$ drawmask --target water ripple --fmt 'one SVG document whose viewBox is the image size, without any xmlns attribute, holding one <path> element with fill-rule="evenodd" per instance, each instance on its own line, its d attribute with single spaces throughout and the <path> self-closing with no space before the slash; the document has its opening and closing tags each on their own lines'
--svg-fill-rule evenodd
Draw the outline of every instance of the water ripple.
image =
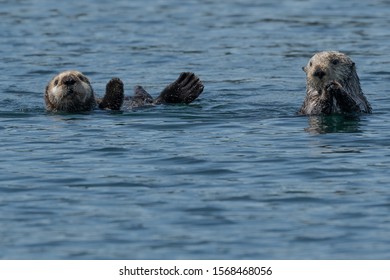
<svg viewBox="0 0 390 280">
<path fill-rule="evenodd" d="M 389 38 L 388 2 L 384 1 L 366 2 L 306 0 L 302 1 L 188 1 L 168 0 L 146 5 L 141 1 L 80 1 L 54 2 L 39 0 L 33 2 L 17 1 L 2 1 L 2 35 L 0 39 L 0 92 L 0 259 L 377 259 L 389 259 L 389 199 L 388 194 L 390 157 L 389 100 L 387 93 Z M 53 114 L 44 112 L 43 93 L 47 83 L 57 72 L 77 68 L 89 77 L 97 95 L 102 97 L 107 81 L 116 75 L 124 81 L 126 95 L 132 95 L 134 85 L 143 85 L 154 97 L 183 71 L 195 71 L 205 84 L 204 93 L 191 105 L 161 106 L 116 112 L 97 111 L 81 114 Z M 348 53 L 356 62 L 364 91 L 375 110 L 371 116 L 295 116 L 305 95 L 305 75 L 300 69 L 316 51 L 337 49 Z"/>
</svg>

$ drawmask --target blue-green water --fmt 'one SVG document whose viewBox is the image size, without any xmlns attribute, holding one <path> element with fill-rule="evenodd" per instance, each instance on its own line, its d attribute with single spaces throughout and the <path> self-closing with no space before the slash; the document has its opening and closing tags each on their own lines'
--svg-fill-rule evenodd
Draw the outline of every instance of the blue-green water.
<svg viewBox="0 0 390 280">
<path fill-rule="evenodd" d="M 388 86 L 390 82 L 390 1 L 238 1 L 178 1 L 3 1 L 0 10 L 0 259 L 390 259 L 390 102 Z M 109 78 L 119 76 L 125 83 L 126 94 L 130 95 L 134 86 L 141 83 L 154 96 L 183 71 L 195 71 L 205 83 L 205 90 L 199 99 L 189 106 L 160 106 L 118 113 L 96 111 L 86 114 L 47 114 L 43 105 L 43 92 L 47 82 L 57 73 L 68 69 L 78 69 L 88 75 L 97 93 L 101 95 Z M 325 117 L 304 117 L 295 115 L 305 96 L 305 75 L 300 69 L 315 52 L 330 49 L 346 52 L 356 62 L 363 89 L 374 110 L 374 114 L 351 118 L 341 116 Z"/>
</svg>

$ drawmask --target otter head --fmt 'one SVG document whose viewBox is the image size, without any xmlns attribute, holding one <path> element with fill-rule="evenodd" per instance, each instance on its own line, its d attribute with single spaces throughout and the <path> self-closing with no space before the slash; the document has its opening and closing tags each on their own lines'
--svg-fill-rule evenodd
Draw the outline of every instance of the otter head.
<svg viewBox="0 0 390 280">
<path fill-rule="evenodd" d="M 306 74 L 307 78 L 307 85 L 308 89 L 314 90 L 319 93 L 331 82 L 335 81 L 339 83 L 343 86 L 347 84 L 349 80 L 353 78 L 358 80 L 355 67 L 355 63 L 346 55 L 342 53 L 334 51 L 325 51 L 317 53 L 310 59 L 308 63 L 303 69 Z"/>
<path fill-rule="evenodd" d="M 46 110 L 56 112 L 58 111 L 63 112 L 79 112 L 92 110 L 96 105 L 96 103 L 92 87 L 87 77 L 80 72 L 76 71 L 65 71 L 54 77 L 47 85 L 45 93 Z"/>
</svg>

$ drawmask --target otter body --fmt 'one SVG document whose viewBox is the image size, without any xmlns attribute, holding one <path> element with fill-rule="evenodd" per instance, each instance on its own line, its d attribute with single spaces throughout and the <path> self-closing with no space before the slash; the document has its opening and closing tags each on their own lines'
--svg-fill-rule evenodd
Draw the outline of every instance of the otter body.
<svg viewBox="0 0 390 280">
<path fill-rule="evenodd" d="M 306 87 L 306 96 L 303 104 L 298 113 L 305 115 L 332 114 L 335 113 L 371 113 L 372 110 L 370 105 L 363 93 L 360 84 L 359 78 L 357 74 L 355 64 L 349 57 L 342 53 L 333 51 L 327 51 L 318 53 L 314 55 L 303 69 L 307 76 Z"/>
<path fill-rule="evenodd" d="M 134 96 L 125 98 L 123 82 L 118 78 L 113 78 L 107 83 L 105 95 L 102 99 L 96 98 L 90 82 L 86 76 L 78 71 L 65 71 L 54 77 L 48 84 L 44 96 L 45 103 L 47 111 L 54 112 L 69 112 L 69 113 L 90 111 L 96 108 L 113 110 L 130 109 L 141 106 L 162 104 L 167 103 L 190 103 L 194 100 L 202 93 L 204 86 L 198 77 L 194 74 L 190 72 L 182 72 L 178 79 L 169 85 L 161 92 L 159 96 L 155 99 L 140 86 L 136 86 Z"/>
</svg>

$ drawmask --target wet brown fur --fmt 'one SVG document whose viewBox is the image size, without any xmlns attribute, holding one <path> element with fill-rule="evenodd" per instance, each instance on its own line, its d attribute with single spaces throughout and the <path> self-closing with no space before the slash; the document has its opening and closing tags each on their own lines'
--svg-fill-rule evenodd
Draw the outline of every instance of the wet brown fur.
<svg viewBox="0 0 390 280">
<path fill-rule="evenodd" d="M 298 114 L 311 115 L 341 113 L 371 113 L 372 109 L 362 91 L 357 73 L 355 63 L 349 57 L 342 53 L 334 51 L 326 51 L 315 54 L 303 69 L 307 76 L 306 85 L 306 96 L 303 104 Z"/>
<path fill-rule="evenodd" d="M 44 98 L 47 110 L 53 112 L 79 112 L 92 110 L 97 105 L 92 87 L 87 77 L 80 72 L 76 71 L 67 71 L 59 74 L 52 79 L 48 84 L 45 91 Z"/>
<path fill-rule="evenodd" d="M 122 81 L 118 78 L 114 78 L 107 82 L 105 96 L 101 99 L 95 98 L 92 87 L 87 77 L 80 72 L 76 71 L 66 71 L 56 75 L 48 84 L 44 96 L 47 111 L 54 112 L 80 112 L 92 110 L 98 106 L 101 109 L 120 110 L 121 108 L 130 109 L 137 107 L 146 106 L 169 103 L 183 103 L 188 104 L 195 100 L 203 91 L 204 87 L 201 81 L 194 73 L 188 72 L 181 73 L 179 77 L 165 88 L 156 99 L 155 99 L 140 86 L 134 88 L 135 94 L 131 97 L 124 97 L 124 87 Z"/>
</svg>

